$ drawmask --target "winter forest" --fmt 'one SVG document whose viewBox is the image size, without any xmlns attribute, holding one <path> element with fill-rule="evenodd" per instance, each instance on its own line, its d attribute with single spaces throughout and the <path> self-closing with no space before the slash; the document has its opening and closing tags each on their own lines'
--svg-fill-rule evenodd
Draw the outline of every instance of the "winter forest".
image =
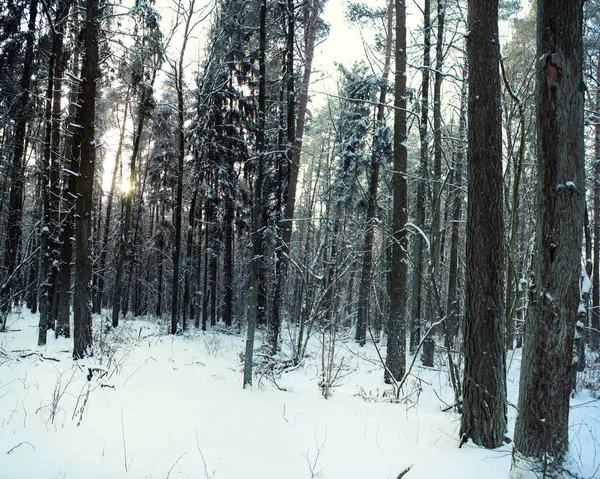
<svg viewBox="0 0 600 479">
<path fill-rule="evenodd" d="M 586 0 L 0 0 L 0 478 L 105 478 L 109 477 L 230 479 L 600 478 L 600 1 Z"/>
</svg>

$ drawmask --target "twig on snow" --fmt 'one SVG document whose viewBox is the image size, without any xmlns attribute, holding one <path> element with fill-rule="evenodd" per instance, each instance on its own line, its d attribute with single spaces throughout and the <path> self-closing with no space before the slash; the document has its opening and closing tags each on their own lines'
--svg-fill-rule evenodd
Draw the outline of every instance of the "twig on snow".
<svg viewBox="0 0 600 479">
<path fill-rule="evenodd" d="M 35 447 L 30 443 L 26 441 L 23 441 L 16 445 L 6 452 L 6 454 L 11 454 L 13 451 L 21 446 L 26 444 L 32 447 L 35 452 Z"/>
</svg>

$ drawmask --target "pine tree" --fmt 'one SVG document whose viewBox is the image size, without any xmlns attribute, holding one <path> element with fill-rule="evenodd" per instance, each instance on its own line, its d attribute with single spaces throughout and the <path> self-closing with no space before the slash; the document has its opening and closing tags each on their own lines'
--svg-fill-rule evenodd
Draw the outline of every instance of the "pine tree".
<svg viewBox="0 0 600 479">
<path fill-rule="evenodd" d="M 548 477 L 562 477 L 561 464 L 568 448 L 569 409 L 573 370 L 573 342 L 580 298 L 579 283 L 581 272 L 582 235 L 584 226 L 585 194 L 583 124 L 584 100 L 582 69 L 582 35 L 583 1 L 569 2 L 557 0 L 537 0 L 537 77 L 536 106 L 538 153 L 537 173 L 538 201 L 535 246 L 533 261 L 533 283 L 526 319 L 519 392 L 518 413 L 515 431 L 515 458 L 525 457 L 534 459 L 534 468 Z M 518 477 L 519 461 L 513 467 L 514 477 Z"/>
<path fill-rule="evenodd" d="M 465 294 L 466 307 L 464 331 L 464 344 L 465 356 L 463 398 L 460 436 L 462 443 L 472 439 L 475 444 L 489 448 L 499 447 L 503 441 L 506 429 L 506 383 L 503 308 L 503 261 L 502 170 L 502 142 L 498 34 L 498 1 L 470 0 L 468 12 L 469 35 L 467 41 L 469 71 L 468 128 L 468 193 Z"/>
</svg>

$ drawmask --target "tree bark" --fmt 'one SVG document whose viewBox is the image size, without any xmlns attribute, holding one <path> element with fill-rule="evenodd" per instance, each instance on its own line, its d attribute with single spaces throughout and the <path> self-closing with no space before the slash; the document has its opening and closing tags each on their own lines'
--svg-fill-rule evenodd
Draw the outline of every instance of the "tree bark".
<svg viewBox="0 0 600 479">
<path fill-rule="evenodd" d="M 79 161 L 78 192 L 76 206 L 75 232 L 76 236 L 75 261 L 74 318 L 74 341 L 73 358 L 78 359 L 91 354 L 92 338 L 92 328 L 91 295 L 92 273 L 91 247 L 92 195 L 94 182 L 96 141 L 95 136 L 96 83 L 99 77 L 99 52 L 98 48 L 100 7 L 98 0 L 86 0 L 86 12 L 84 38 L 84 56 L 82 64 L 82 82 L 78 101 L 79 105 L 75 129 L 73 154 Z"/>
<path fill-rule="evenodd" d="M 75 200 L 78 189 L 77 185 L 79 166 L 79 158 L 74 156 L 74 144 L 75 134 L 73 125 L 77 124 L 78 102 L 81 84 L 74 80 L 69 96 L 69 114 L 66 122 L 68 131 L 65 139 L 63 165 L 63 193 L 61 199 L 61 209 L 64 213 L 60 237 L 61 248 L 60 257 L 60 266 L 58 278 L 58 292 L 57 331 L 66 337 L 70 336 L 71 283 L 72 273 L 73 247 L 75 232 Z M 78 49 L 73 62 L 73 78 L 77 78 L 81 67 Z"/>
<path fill-rule="evenodd" d="M 593 215 L 594 221 L 593 256 L 593 271 L 592 296 L 591 335 L 591 345 L 597 351 L 600 347 L 600 55 L 598 56 L 596 77 L 597 81 L 595 108 L 597 117 L 594 129 L 595 136 L 594 141 L 594 208 Z"/>
<path fill-rule="evenodd" d="M 261 0 L 260 7 L 259 59 L 258 123 L 257 144 L 257 166 L 255 176 L 253 214 L 252 242 L 253 248 L 253 257 L 251 261 L 250 296 L 248 308 L 248 320 L 244 367 L 243 388 L 250 388 L 252 384 L 254 342 L 259 306 L 258 297 L 259 287 L 259 261 L 262 255 L 262 198 L 263 164 L 265 145 L 266 89 L 266 16 L 267 4 L 266 0 Z"/>
<path fill-rule="evenodd" d="M 431 43 L 430 0 L 424 0 L 423 12 L 424 18 L 423 34 L 424 38 L 423 63 L 421 89 L 421 113 L 419 130 L 420 138 L 420 159 L 416 197 L 415 214 L 415 224 L 423 231 L 425 222 L 425 186 L 428 175 L 429 139 L 428 135 L 429 117 L 429 86 L 430 72 L 429 68 L 431 63 L 430 57 Z M 412 249 L 413 267 L 411 283 L 410 341 L 410 349 L 413 354 L 420 342 L 421 330 L 422 287 L 423 277 L 423 237 L 419 234 L 415 234 L 412 243 Z"/>
<path fill-rule="evenodd" d="M 395 44 L 394 137 L 394 154 L 392 179 L 393 207 L 390 284 L 391 288 L 390 309 L 388 321 L 388 337 L 385 378 L 388 383 L 392 381 L 391 374 L 396 381 L 401 380 L 405 373 L 406 366 L 405 353 L 406 319 L 407 253 L 407 244 L 406 225 L 408 213 L 407 169 L 408 146 L 406 112 L 407 103 L 406 98 L 406 3 L 401 0 L 395 0 L 396 37 Z"/>
<path fill-rule="evenodd" d="M 459 143 L 457 147 L 453 178 L 454 196 L 453 194 L 451 235 L 450 244 L 450 255 L 448 275 L 448 284 L 447 305 L 446 309 L 448 317 L 446 321 L 449 339 L 454 342 L 458 336 L 459 330 L 459 324 L 460 302 L 458 291 L 459 267 L 459 254 L 460 244 L 459 240 L 460 226 L 460 222 L 462 215 L 462 205 L 464 200 L 464 196 L 462 190 L 463 181 L 462 177 L 467 129 L 467 110 L 466 106 L 467 100 L 467 72 L 465 67 L 463 84 L 461 94 L 461 101 L 458 138 L 459 136 Z"/>
<path fill-rule="evenodd" d="M 194 11 L 195 0 L 189 0 L 189 4 L 186 13 L 186 20 L 183 36 L 183 42 L 180 49 L 180 57 L 177 65 L 174 69 L 178 106 L 178 138 L 177 155 L 178 159 L 177 172 L 177 185 L 176 202 L 174 214 L 175 242 L 173 252 L 173 272 L 172 293 L 171 316 L 171 334 L 177 333 L 179 314 L 178 306 L 179 292 L 180 258 L 181 256 L 181 233 L 183 201 L 183 182 L 185 151 L 184 96 L 183 88 L 184 86 L 184 57 L 187 44 L 194 26 L 192 22 Z"/>
<path fill-rule="evenodd" d="M 46 96 L 45 127 L 42 173 L 43 182 L 42 187 L 43 217 L 40 249 L 42 258 L 40 262 L 40 311 L 38 345 L 46 344 L 46 332 L 47 328 L 55 329 L 54 324 L 56 319 L 54 314 L 56 310 L 53 300 L 58 296 L 53 293 L 57 286 L 59 257 L 58 242 L 59 227 L 58 176 L 58 160 L 60 144 L 61 104 L 62 98 L 63 54 L 63 37 L 65 26 L 65 20 L 70 7 L 70 1 L 62 0 L 58 6 L 56 15 L 52 22 L 52 43 L 51 52 L 48 62 L 48 80 Z"/>
<path fill-rule="evenodd" d="M 304 129 L 308 103 L 309 98 L 308 94 L 313 62 L 316 37 L 317 25 L 320 11 L 321 0 L 307 0 L 304 7 L 311 9 L 304 14 L 307 20 L 304 45 L 304 67 L 303 74 L 298 101 L 293 157 L 288 166 L 288 188 L 287 199 L 284 210 L 284 223 L 283 240 L 285 252 L 289 252 L 290 245 L 292 234 L 298 176 L 302 149 Z"/>
<path fill-rule="evenodd" d="M 584 93 L 582 70 L 582 35 L 583 1 L 539 0 L 537 6 L 537 84 L 538 200 L 535 247 L 533 261 L 534 287 L 531 293 L 526 319 L 514 448 L 520 455 L 533 458 L 546 477 L 563 477 L 552 465 L 561 463 L 568 449 L 569 406 L 573 368 L 573 342 L 580 298 L 579 284 L 581 273 L 582 236 L 584 227 L 585 183 L 585 155 L 583 135 Z"/>
<path fill-rule="evenodd" d="M 503 305 L 503 273 L 502 152 L 501 104 L 498 33 L 498 1 L 469 0 L 468 9 L 469 35 L 467 39 L 467 47 L 469 70 L 468 125 L 468 193 L 466 259 L 466 310 L 464 332 L 465 357 L 463 406 L 460 435 L 462 443 L 472 439 L 475 444 L 489 448 L 501 447 L 506 430 L 506 383 Z"/>
</svg>

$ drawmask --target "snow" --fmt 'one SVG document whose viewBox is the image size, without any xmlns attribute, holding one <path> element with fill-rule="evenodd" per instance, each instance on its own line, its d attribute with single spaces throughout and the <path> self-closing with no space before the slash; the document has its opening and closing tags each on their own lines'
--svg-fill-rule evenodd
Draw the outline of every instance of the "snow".
<svg viewBox="0 0 600 479">
<path fill-rule="evenodd" d="M 79 176 L 79 173 L 73 171 L 66 168 L 63 168 L 63 171 L 68 174 L 74 176 Z"/>
<path fill-rule="evenodd" d="M 337 363 L 344 361 L 346 375 L 329 400 L 324 399 L 318 386 L 321 376 L 321 334 L 315 334 L 309 345 L 309 355 L 302 365 L 269 380 L 266 375 L 255 375 L 253 390 L 242 390 L 244 335 L 193 331 L 179 336 L 166 335 L 167 325 L 150 320 L 125 320 L 115 333 L 102 333 L 102 319 L 95 318 L 95 358 L 73 362 L 71 358 L 72 341 L 48 335 L 47 347 L 35 347 L 38 317 L 24 310 L 8 317 L 9 332 L 0 335 L 0 478 L 150 478 L 303 479 L 314 477 L 333 479 L 396 478 L 401 471 L 412 466 L 405 479 L 507 478 L 510 469 L 511 445 L 488 451 L 468 443 L 458 449 L 460 418 L 454 411 L 442 412 L 454 399 L 441 354 L 434 369 L 416 365 L 398 404 L 388 401 L 390 389 L 382 380 L 383 373 L 373 343 L 361 348 L 349 340 L 338 339 Z M 581 393 L 572 400 L 572 452 L 575 470 L 584 477 L 591 477 L 599 463 L 594 440 L 600 437 L 600 406 Z M 508 353 L 508 396 L 510 404 L 517 404 L 520 350 Z M 509 408 L 509 437 L 513 435 L 515 408 Z M 289 343 L 289 333 L 284 327 L 284 350 Z M 257 347 L 265 339 L 258 332 Z"/>
<path fill-rule="evenodd" d="M 586 271 L 583 271 L 582 274 L 582 287 L 581 285 L 582 294 L 590 293 L 591 291 L 592 284 L 590 279 Z"/>
</svg>

